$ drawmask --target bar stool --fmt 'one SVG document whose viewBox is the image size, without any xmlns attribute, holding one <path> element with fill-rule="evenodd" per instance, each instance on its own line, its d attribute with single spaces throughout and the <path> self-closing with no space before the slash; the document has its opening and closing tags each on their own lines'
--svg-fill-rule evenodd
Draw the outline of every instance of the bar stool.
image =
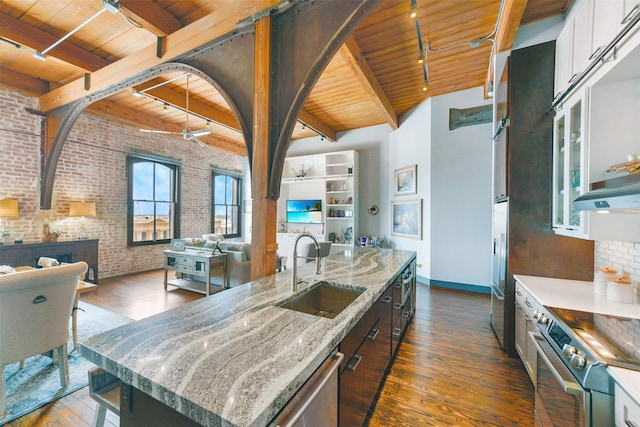
<svg viewBox="0 0 640 427">
<path fill-rule="evenodd" d="M 109 410 L 119 416 L 120 412 L 121 381 L 115 376 L 107 372 L 101 368 L 97 367 L 88 371 L 89 381 L 89 394 L 98 404 L 93 421 L 92 426 L 97 427 L 103 427 L 106 416 L 106 411 Z"/>
</svg>

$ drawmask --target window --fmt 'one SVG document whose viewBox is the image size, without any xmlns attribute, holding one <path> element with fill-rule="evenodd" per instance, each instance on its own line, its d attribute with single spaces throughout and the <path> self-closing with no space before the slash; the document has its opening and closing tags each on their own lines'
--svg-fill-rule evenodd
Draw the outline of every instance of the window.
<svg viewBox="0 0 640 427">
<path fill-rule="evenodd" d="M 242 177 L 238 175 L 220 171 L 214 171 L 212 178 L 212 198 L 213 202 L 212 211 L 212 232 L 222 234 L 226 237 L 240 237 L 241 223 L 240 207 L 242 182 Z"/>
<path fill-rule="evenodd" d="M 128 220 L 127 239 L 130 246 L 166 243 L 175 237 L 179 237 L 179 222 L 178 183 L 179 165 L 148 158 L 131 156 L 127 160 L 127 175 L 128 193 L 127 208 Z"/>
</svg>

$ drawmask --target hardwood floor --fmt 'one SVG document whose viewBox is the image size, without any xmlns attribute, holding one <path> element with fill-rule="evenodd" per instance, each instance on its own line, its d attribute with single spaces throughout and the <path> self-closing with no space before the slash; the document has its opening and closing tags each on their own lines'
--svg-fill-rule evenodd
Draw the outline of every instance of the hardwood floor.
<svg viewBox="0 0 640 427">
<path fill-rule="evenodd" d="M 533 426 L 533 388 L 520 361 L 506 356 L 499 348 L 496 339 L 489 326 L 490 301 L 488 295 L 483 295 L 418 285 L 416 315 L 406 334 L 404 341 L 383 387 L 369 425 L 376 426 Z M 102 279 L 97 291 L 83 295 L 82 300 L 105 308 L 132 319 L 139 319 L 203 297 L 195 293 L 170 287 L 168 293 L 163 290 L 161 270 L 123 277 Z M 91 425 L 95 405 L 86 387 L 10 423 L 8 427 L 45 426 L 78 427 Z M 108 411 L 106 426 L 118 426 L 118 417 Z"/>
</svg>

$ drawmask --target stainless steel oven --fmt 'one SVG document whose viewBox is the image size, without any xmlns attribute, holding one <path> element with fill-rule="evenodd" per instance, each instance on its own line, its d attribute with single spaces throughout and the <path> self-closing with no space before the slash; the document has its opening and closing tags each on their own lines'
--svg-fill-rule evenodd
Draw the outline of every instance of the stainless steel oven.
<svg viewBox="0 0 640 427">
<path fill-rule="evenodd" d="M 589 391 L 584 389 L 574 378 L 569 370 L 553 351 L 550 346 L 541 335 L 531 332 L 531 336 L 534 341 L 537 351 L 537 373 L 535 403 L 536 426 L 552 426 L 591 426 L 590 414 L 591 410 Z"/>
<path fill-rule="evenodd" d="M 537 378 L 535 388 L 535 404 L 536 426 L 547 427 L 575 426 L 580 427 L 614 427 L 614 383 L 606 369 L 607 363 L 599 357 L 577 332 L 560 320 L 563 314 L 546 307 L 544 312 L 538 311 L 533 316 L 537 320 L 538 332 L 531 332 L 530 337 L 533 341 L 537 350 Z"/>
</svg>

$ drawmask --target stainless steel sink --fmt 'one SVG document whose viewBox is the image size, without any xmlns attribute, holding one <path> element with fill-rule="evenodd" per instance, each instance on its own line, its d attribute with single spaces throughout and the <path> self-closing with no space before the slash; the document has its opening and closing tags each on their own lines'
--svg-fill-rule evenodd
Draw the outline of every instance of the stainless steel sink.
<svg viewBox="0 0 640 427">
<path fill-rule="evenodd" d="M 279 307 L 306 313 L 332 319 L 334 318 L 348 306 L 360 295 L 366 290 L 362 288 L 345 287 L 325 281 L 320 281 L 304 292 L 296 296 L 277 305 Z"/>
</svg>

